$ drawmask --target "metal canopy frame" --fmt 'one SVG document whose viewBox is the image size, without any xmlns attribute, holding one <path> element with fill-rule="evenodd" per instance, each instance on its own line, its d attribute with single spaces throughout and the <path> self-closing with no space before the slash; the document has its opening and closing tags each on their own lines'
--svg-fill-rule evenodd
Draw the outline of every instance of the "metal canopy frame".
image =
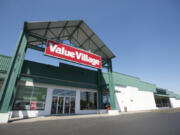
<svg viewBox="0 0 180 135">
<path fill-rule="evenodd" d="M 47 39 L 49 39 L 54 40 L 58 42 L 62 42 L 67 40 L 71 43 L 69 44 L 72 45 L 78 48 L 80 48 L 91 52 L 95 54 L 100 55 L 103 60 L 110 59 L 114 58 L 115 56 L 111 51 L 101 40 L 88 26 L 84 21 L 80 20 L 74 20 L 72 21 L 66 21 L 46 22 L 26 22 L 25 25 L 25 30 L 29 33 L 28 44 L 34 46 L 42 48 L 42 45 L 46 44 Z M 37 38 L 38 36 L 38 40 Z"/>
<path fill-rule="evenodd" d="M 22 68 L 26 52 L 28 48 L 37 50 L 38 51 L 44 51 L 46 44 L 47 40 L 53 40 L 59 42 L 69 41 L 69 45 L 89 51 L 93 53 L 101 56 L 102 60 L 102 67 L 107 68 L 109 77 L 109 86 L 108 84 L 110 95 L 110 99 L 111 109 L 113 110 L 115 109 L 114 92 L 114 87 L 112 73 L 112 63 L 111 59 L 115 57 L 115 56 L 106 46 L 101 40 L 88 26 L 84 21 L 80 20 L 75 20 L 73 21 L 67 21 L 45 22 L 25 22 L 24 27 L 21 33 L 13 56 L 10 65 L 4 82 L 2 88 L 0 92 L 0 113 L 6 113 L 11 110 L 16 91 L 17 82 L 20 78 Z M 102 90 L 101 81 L 102 73 L 101 69 L 98 69 L 97 76 L 98 76 L 97 80 L 98 96 L 99 101 L 98 108 L 101 109 L 102 107 Z"/>
</svg>

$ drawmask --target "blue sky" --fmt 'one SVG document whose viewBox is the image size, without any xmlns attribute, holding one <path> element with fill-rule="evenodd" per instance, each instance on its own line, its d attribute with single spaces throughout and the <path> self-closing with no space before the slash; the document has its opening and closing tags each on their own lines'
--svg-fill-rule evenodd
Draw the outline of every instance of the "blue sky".
<svg viewBox="0 0 180 135">
<path fill-rule="evenodd" d="M 40 21 L 73 20 L 83 19 L 102 40 L 114 53 L 116 57 L 113 61 L 113 67 L 114 71 L 134 76 L 141 78 L 141 80 L 156 84 L 157 86 L 171 90 L 180 93 L 180 18 L 180 0 L 106 0 L 63 0 L 51 0 L 47 1 L 43 0 L 32 0 L 28 1 L 24 0 L 0 0 L 0 35 L 1 45 L 0 54 L 12 56 L 14 49 L 15 49 L 18 37 L 23 26 L 23 21 Z M 41 61 L 45 60 L 47 57 L 39 57 L 41 54 L 30 52 L 27 58 L 30 59 L 36 58 Z"/>
</svg>

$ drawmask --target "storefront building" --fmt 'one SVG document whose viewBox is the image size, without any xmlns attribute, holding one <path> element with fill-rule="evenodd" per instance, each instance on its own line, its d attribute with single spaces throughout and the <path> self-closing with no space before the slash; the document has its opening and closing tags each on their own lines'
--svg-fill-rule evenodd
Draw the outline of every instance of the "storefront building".
<svg viewBox="0 0 180 135">
<path fill-rule="evenodd" d="M 57 67 L 40 63 L 25 60 L 22 71 L 20 80 L 18 81 L 18 85 L 11 112 L 11 118 L 17 117 L 21 118 L 26 117 L 33 117 L 51 115 L 66 115 L 79 114 L 102 113 L 107 113 L 107 108 L 110 104 L 110 98 L 107 86 L 108 86 L 109 82 L 107 73 L 103 73 L 102 76 L 101 83 L 103 87 L 102 98 L 102 108 L 98 108 L 98 102 L 97 79 L 97 72 L 90 70 L 65 64 L 61 64 Z M 180 107 L 180 96 L 170 91 L 156 87 L 156 85 L 145 82 L 143 82 L 138 78 L 131 76 L 119 73 L 113 72 L 113 82 L 115 85 L 115 93 L 114 91 L 116 109 L 120 112 L 129 111 L 151 110 L 154 109 L 171 107 L 173 108 Z M 1 54 L 0 59 L 5 64 L 1 64 L 0 75 L 0 87 L 2 87 L 3 82 L 7 72 L 8 66 L 11 60 L 11 57 L 3 56 Z"/>
<path fill-rule="evenodd" d="M 173 92 L 166 89 L 159 88 L 154 84 L 153 84 L 146 82 L 141 81 L 139 78 L 123 74 L 119 73 L 113 73 L 114 82 L 115 86 L 115 95 L 116 109 L 118 109 L 120 111 L 134 111 L 149 110 L 158 109 L 169 108 L 173 108 L 180 107 L 180 95 L 176 94 Z"/>
<path fill-rule="evenodd" d="M 48 22 L 26 23 L 25 24 L 16 49 L 14 55 L 11 57 L 0 55 L 0 123 L 6 123 L 10 119 L 14 117 L 18 117 L 22 118 L 27 117 L 33 117 L 51 115 L 64 115 L 81 114 L 102 113 L 117 114 L 120 112 L 127 111 L 150 110 L 165 107 L 180 107 L 180 96 L 172 92 L 165 89 L 157 88 L 155 84 L 144 82 L 142 82 L 139 78 L 114 72 L 112 70 L 112 60 L 115 56 L 104 44 L 90 28 L 82 21 L 59 21 L 57 22 Z M 57 66 L 26 60 L 24 58 L 28 49 L 44 52 L 46 57 L 49 56 L 81 64 L 95 68 L 97 70 L 92 70 L 88 68 L 84 68 L 77 66 L 66 64 L 62 62 Z M 63 44 L 63 42 L 68 40 L 72 44 L 68 45 Z M 102 68 L 107 69 L 107 72 L 102 72 Z M 106 108 L 110 108 L 109 112 Z"/>
<path fill-rule="evenodd" d="M 57 115 L 91 113 L 97 113 L 97 110 L 103 109 L 103 92 L 108 93 L 108 101 L 107 105 L 111 107 L 110 113 L 118 113 L 115 107 L 114 92 L 114 88 L 112 76 L 112 60 L 115 56 L 111 51 L 89 27 L 83 20 L 74 20 L 72 21 L 40 22 L 25 22 L 21 33 L 13 56 L 10 58 L 3 56 L 1 57 L 2 73 L 1 82 L 2 84 L 0 94 L 0 115 L 2 119 L 1 122 L 7 122 L 10 117 L 27 117 L 25 116 L 31 117 L 43 115 Z M 49 57 L 61 59 L 59 66 L 48 65 L 24 60 L 27 52 L 30 50 L 38 51 L 44 53 L 43 57 Z M 103 81 L 102 68 L 107 69 L 108 77 L 110 82 L 108 86 Z M 78 66 L 63 64 L 62 60 L 80 64 L 92 68 L 81 68 Z"/>
<path fill-rule="evenodd" d="M 96 82 L 97 84 L 97 72 L 73 66 L 62 64 L 58 67 L 53 66 L 34 62 L 28 61 L 25 60 L 22 72 L 20 81 L 19 81 L 12 109 L 13 110 L 12 117 L 26 117 L 24 116 L 32 117 L 44 115 L 49 115 L 78 114 L 93 113 L 97 113 L 98 105 L 98 99 L 97 95 L 98 95 L 97 87 Z M 0 79 L 3 80 L 3 78 Z"/>
</svg>

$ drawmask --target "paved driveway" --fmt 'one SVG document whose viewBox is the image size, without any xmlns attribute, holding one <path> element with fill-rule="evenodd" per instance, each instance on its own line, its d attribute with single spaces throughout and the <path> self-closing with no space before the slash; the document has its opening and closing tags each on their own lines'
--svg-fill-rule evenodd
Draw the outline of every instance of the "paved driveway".
<svg viewBox="0 0 180 135">
<path fill-rule="evenodd" d="M 66 119 L 62 119 L 45 121 L 27 122 L 14 122 L 6 124 L 0 124 L 0 135 L 12 135 L 10 134 L 17 135 L 180 135 L 180 112 L 148 112 L 144 113 L 130 114 L 125 114 L 117 116 L 109 117 L 96 117 L 88 118 Z"/>
</svg>

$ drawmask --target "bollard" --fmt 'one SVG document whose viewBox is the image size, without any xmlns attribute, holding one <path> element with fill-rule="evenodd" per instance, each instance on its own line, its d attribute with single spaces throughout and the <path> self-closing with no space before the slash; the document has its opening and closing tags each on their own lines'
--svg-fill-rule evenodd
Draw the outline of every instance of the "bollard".
<svg viewBox="0 0 180 135">
<path fill-rule="evenodd" d="M 127 106 L 124 106 L 124 111 L 127 112 Z"/>
</svg>

